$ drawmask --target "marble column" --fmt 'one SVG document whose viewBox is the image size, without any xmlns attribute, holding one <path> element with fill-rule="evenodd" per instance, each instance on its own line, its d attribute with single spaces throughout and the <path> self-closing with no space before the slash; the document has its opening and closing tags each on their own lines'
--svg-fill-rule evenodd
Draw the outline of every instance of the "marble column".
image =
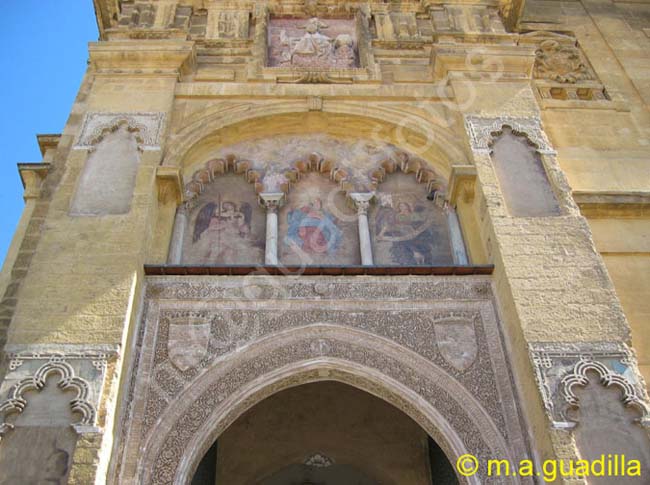
<svg viewBox="0 0 650 485">
<path fill-rule="evenodd" d="M 374 196 L 374 193 L 351 193 L 350 197 L 354 203 L 357 210 L 359 236 L 362 264 L 365 266 L 370 266 L 374 265 L 367 212 L 371 201 Z"/>
<path fill-rule="evenodd" d="M 469 263 L 458 217 L 456 212 L 451 206 L 446 208 L 452 251 L 454 264 L 459 265 L 468 265 Z"/>
<path fill-rule="evenodd" d="M 183 242 L 188 221 L 188 208 L 186 203 L 182 203 L 177 209 L 168 257 L 168 264 L 178 265 L 181 264 L 182 256 Z"/>
<path fill-rule="evenodd" d="M 260 199 L 266 210 L 266 232 L 265 261 L 265 265 L 278 265 L 278 210 L 283 201 L 284 195 L 281 191 L 278 193 L 260 193 Z"/>
</svg>

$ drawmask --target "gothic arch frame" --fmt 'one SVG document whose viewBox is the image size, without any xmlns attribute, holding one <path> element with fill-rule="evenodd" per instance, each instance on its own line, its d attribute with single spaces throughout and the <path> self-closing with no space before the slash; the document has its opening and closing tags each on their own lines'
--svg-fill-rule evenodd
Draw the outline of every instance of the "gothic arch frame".
<svg viewBox="0 0 650 485">
<path fill-rule="evenodd" d="M 465 453 L 471 453 L 481 458 L 497 456 L 513 460 L 512 453 L 490 415 L 462 385 L 441 368 L 412 351 L 383 337 L 335 324 L 324 323 L 277 332 L 247 345 L 246 352 L 232 352 L 218 359 L 174 400 L 168 406 L 149 433 L 137 465 L 137 480 L 149 483 L 184 485 L 189 483 L 195 468 L 205 452 L 217 437 L 244 412 L 265 398 L 283 389 L 320 380 L 335 380 L 351 385 L 381 398 L 407 414 L 438 442 L 452 463 Z M 469 479 L 460 476 L 461 483 L 480 483 L 480 475 Z M 432 401 L 440 398 L 447 408 L 443 413 Z M 514 477 L 510 483 L 520 483 Z"/>
</svg>

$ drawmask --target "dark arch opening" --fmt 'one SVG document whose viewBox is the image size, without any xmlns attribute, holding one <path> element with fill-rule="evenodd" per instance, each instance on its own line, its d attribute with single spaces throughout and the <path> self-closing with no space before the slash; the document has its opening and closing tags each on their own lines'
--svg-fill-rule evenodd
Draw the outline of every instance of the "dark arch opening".
<svg viewBox="0 0 650 485">
<path fill-rule="evenodd" d="M 333 381 L 323 381 L 302 385 L 278 392 L 254 406 L 237 419 L 215 442 L 202 459 L 192 481 L 192 485 L 241 485 L 253 483 L 263 485 L 428 485 L 432 484 L 451 485 L 458 483 L 453 467 L 438 444 L 416 423 L 400 410 L 379 398 L 349 385 Z"/>
</svg>

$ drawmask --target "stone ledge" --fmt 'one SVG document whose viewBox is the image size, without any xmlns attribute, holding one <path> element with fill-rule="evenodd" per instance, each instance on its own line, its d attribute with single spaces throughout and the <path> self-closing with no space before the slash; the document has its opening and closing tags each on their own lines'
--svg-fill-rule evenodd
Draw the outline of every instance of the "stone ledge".
<svg viewBox="0 0 650 485">
<path fill-rule="evenodd" d="M 201 275 L 243 276 L 247 275 L 298 276 L 339 276 L 343 275 L 352 276 L 359 276 L 363 275 L 374 276 L 419 275 L 491 275 L 494 269 L 494 265 L 442 266 L 310 266 L 306 267 L 296 266 L 248 266 L 242 265 L 220 266 L 155 265 L 145 265 L 144 269 L 146 276 L 160 276 L 167 275 L 172 276 Z"/>
</svg>

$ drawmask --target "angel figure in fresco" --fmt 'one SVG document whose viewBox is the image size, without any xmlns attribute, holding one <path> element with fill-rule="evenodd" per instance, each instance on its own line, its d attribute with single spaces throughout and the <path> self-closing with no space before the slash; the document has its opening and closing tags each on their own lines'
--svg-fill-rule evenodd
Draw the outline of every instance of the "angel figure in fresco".
<svg viewBox="0 0 650 485">
<path fill-rule="evenodd" d="M 288 231 L 284 242 L 290 246 L 298 247 L 307 254 L 311 254 L 332 256 L 340 246 L 342 239 L 342 230 L 338 227 L 332 214 L 323 209 L 321 198 L 317 198 L 307 205 L 290 211 L 287 216 L 288 224 Z"/>
<path fill-rule="evenodd" d="M 390 253 L 394 263 L 402 265 L 432 265 L 432 245 L 434 236 L 431 230 L 432 221 L 428 218 L 425 206 L 404 201 L 398 201 L 395 208 L 391 205 L 380 207 L 377 217 L 376 228 L 376 242 L 392 242 Z"/>
<path fill-rule="evenodd" d="M 205 203 L 199 212 L 194 226 L 193 241 L 196 253 L 202 263 L 210 263 L 256 262 L 259 258 L 260 250 L 252 239 L 251 232 L 252 208 L 250 204 L 245 202 L 238 205 L 231 201 Z"/>
</svg>

